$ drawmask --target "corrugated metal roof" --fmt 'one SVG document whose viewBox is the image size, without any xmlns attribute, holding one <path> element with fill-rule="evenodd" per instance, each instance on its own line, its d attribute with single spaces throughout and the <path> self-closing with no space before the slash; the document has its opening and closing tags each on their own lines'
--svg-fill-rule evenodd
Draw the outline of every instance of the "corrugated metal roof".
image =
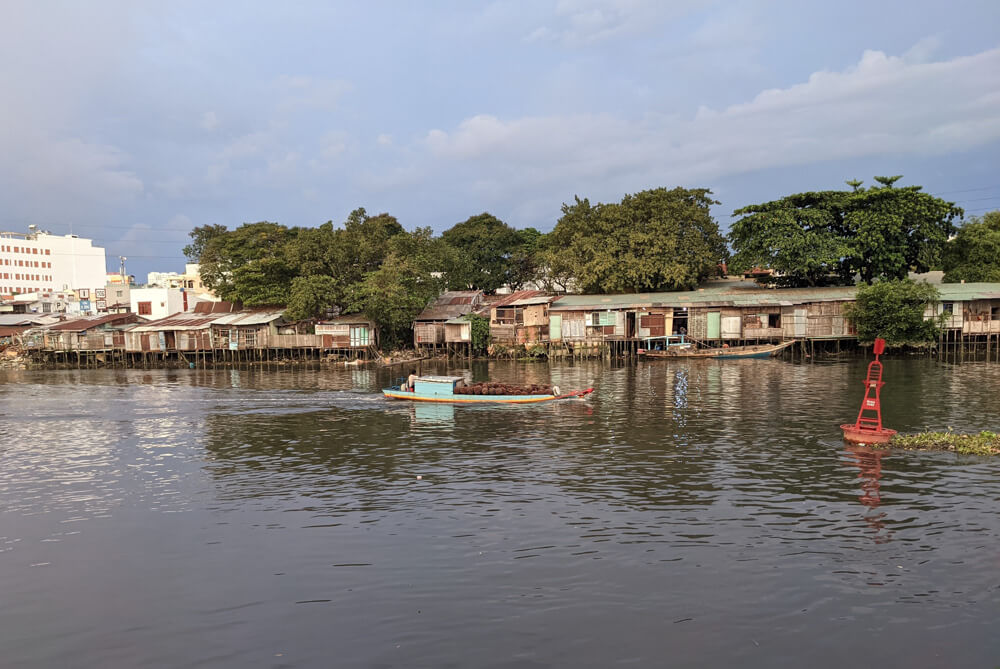
<svg viewBox="0 0 1000 669">
<path fill-rule="evenodd" d="M 517 304 L 524 300 L 540 296 L 545 296 L 544 291 L 534 290 L 523 290 L 499 296 L 490 300 L 490 308 L 494 308 Z"/>
<path fill-rule="evenodd" d="M 943 283 L 937 286 L 942 300 L 951 301 L 964 301 L 984 299 L 1000 299 L 1000 283 Z"/>
<path fill-rule="evenodd" d="M 692 291 L 613 295 L 568 295 L 559 297 L 550 308 L 555 311 L 625 309 L 647 307 L 694 306 L 785 306 L 810 302 L 853 300 L 857 291 L 857 286 L 841 286 L 810 288 L 763 288 L 749 282 L 722 282 Z M 981 283 L 977 284 L 941 284 L 937 286 L 943 301 L 965 301 L 977 299 L 1000 299 L 1000 283 Z"/>
<path fill-rule="evenodd" d="M 79 332 L 108 323 L 112 323 L 116 321 L 127 321 L 136 318 L 131 314 L 109 314 L 104 316 L 83 318 L 70 321 L 62 322 L 50 325 L 47 329 L 57 331 L 75 331 Z"/>
<path fill-rule="evenodd" d="M 424 321 L 443 321 L 469 313 L 473 310 L 473 304 L 482 299 L 482 291 L 448 291 L 443 293 L 422 312 L 415 318 L 415 322 Z"/>
<path fill-rule="evenodd" d="M 547 304 L 553 301 L 555 298 L 554 296 L 538 295 L 539 296 L 529 297 L 517 300 L 511 303 L 511 306 L 527 306 L 543 304 Z"/>
<path fill-rule="evenodd" d="M 446 320 L 444 324 L 469 324 L 470 322 L 464 315 L 462 316 L 456 317 Z"/>
<path fill-rule="evenodd" d="M 193 317 L 188 314 L 181 313 L 162 319 L 138 326 L 129 330 L 131 332 L 154 332 L 170 330 L 195 330 L 208 328 L 216 318 L 209 316 L 205 316 Z"/>
<path fill-rule="evenodd" d="M 236 309 L 233 303 L 225 301 L 202 301 L 195 304 L 194 308 L 194 312 L 200 314 L 223 313 L 229 313 L 237 310 Z"/>
<path fill-rule="evenodd" d="M 212 324 L 216 325 L 245 326 L 268 324 L 283 317 L 284 310 L 268 310 L 264 311 L 247 311 L 223 314 L 217 316 Z"/>
<path fill-rule="evenodd" d="M 133 332 L 153 332 L 169 330 L 194 330 L 205 329 L 213 325 L 222 325 L 234 327 L 260 325 L 269 323 L 282 317 L 283 311 L 275 310 L 264 310 L 260 311 L 245 311 L 232 313 L 198 314 L 191 312 L 178 313 L 157 321 L 151 322 L 132 329 Z"/>
<path fill-rule="evenodd" d="M 39 316 L 30 314 L 0 314 L 0 325 L 9 326 L 22 325 L 41 324 L 47 322 L 48 318 L 40 318 Z"/>
</svg>

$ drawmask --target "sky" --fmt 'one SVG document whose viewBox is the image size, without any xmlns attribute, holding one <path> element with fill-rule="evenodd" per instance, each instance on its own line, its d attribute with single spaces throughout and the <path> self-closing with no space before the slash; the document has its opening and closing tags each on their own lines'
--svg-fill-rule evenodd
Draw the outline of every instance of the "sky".
<svg viewBox="0 0 1000 669">
<path fill-rule="evenodd" d="M 26 231 L 30 223 L 55 233 L 88 236 L 107 249 L 109 270 L 125 255 L 129 274 L 184 270 L 182 250 L 192 226 L 269 220 L 302 227 L 342 221 L 357 207 L 393 214 L 407 229 L 429 226 L 438 232 L 485 210 L 514 226 L 550 230 L 574 195 L 608 203 L 649 187 L 706 187 L 722 202 L 712 212 L 725 231 L 734 209 L 801 191 L 842 188 L 846 179 L 903 174 L 901 184 L 920 185 L 976 215 L 1000 206 L 1000 1 L 853 1 L 574 0 L 375 2 L 199 2 L 8 0 L 0 8 L 0 230 Z"/>
</svg>

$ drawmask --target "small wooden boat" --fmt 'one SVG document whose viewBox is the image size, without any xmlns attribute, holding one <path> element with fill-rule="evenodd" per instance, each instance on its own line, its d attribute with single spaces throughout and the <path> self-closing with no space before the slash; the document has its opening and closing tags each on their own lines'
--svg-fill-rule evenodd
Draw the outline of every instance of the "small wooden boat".
<svg viewBox="0 0 1000 669">
<path fill-rule="evenodd" d="M 739 346 L 719 348 L 698 348 L 692 345 L 686 346 L 669 346 L 662 350 L 639 350 L 638 355 L 645 358 L 658 359 L 666 358 L 731 359 L 754 358 L 766 358 L 771 357 L 794 344 L 794 341 L 788 341 L 776 344 L 749 346 Z"/>
<path fill-rule="evenodd" d="M 505 387 L 501 384 L 486 384 L 477 388 L 492 394 L 472 394 L 477 387 L 464 386 L 464 378 L 452 376 L 421 376 L 416 379 L 413 390 L 405 390 L 400 386 L 383 389 L 384 397 L 392 399 L 428 402 L 465 403 L 535 403 L 584 397 L 593 392 L 593 388 L 563 393 L 556 386 L 552 386 L 549 391 L 530 394 L 501 394 Z"/>
</svg>

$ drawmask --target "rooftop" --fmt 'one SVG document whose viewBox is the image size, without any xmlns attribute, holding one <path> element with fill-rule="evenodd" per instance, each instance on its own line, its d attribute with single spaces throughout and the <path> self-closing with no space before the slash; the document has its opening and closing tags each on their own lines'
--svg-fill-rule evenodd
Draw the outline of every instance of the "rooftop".
<svg viewBox="0 0 1000 669">
<path fill-rule="evenodd" d="M 414 321 L 442 321 L 469 313 L 473 310 L 475 304 L 482 300 L 482 291 L 448 291 L 443 293 L 416 317 Z"/>
<path fill-rule="evenodd" d="M 808 288 L 764 288 L 752 282 L 736 281 L 716 281 L 692 291 L 607 295 L 563 295 L 552 303 L 552 310 L 559 311 L 591 309 L 600 310 L 650 307 L 723 306 L 783 306 L 812 302 L 853 300 L 857 291 L 857 286 L 839 286 Z M 937 284 L 942 301 L 963 301 L 1000 298 L 1000 283 L 978 283 L 956 284 Z"/>
</svg>

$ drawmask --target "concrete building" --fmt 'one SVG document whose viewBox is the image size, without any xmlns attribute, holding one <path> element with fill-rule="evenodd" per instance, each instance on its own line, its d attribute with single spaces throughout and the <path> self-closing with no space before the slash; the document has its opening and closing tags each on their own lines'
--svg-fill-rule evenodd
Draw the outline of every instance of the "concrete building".
<svg viewBox="0 0 1000 669">
<path fill-rule="evenodd" d="M 154 287 L 130 287 L 129 292 L 129 298 L 131 313 L 152 320 L 159 320 L 178 313 L 192 310 L 196 304 L 205 300 L 184 289 L 178 288 Z"/>
<path fill-rule="evenodd" d="M 106 280 L 106 257 L 105 248 L 94 246 L 91 240 L 72 235 L 60 236 L 32 229 L 29 233 L 0 232 L 0 295 L 10 295 L 24 293 L 37 293 L 104 288 Z M 82 310 L 89 312 L 94 311 L 91 305 L 84 304 Z"/>
<path fill-rule="evenodd" d="M 199 263 L 187 263 L 183 274 L 172 272 L 151 272 L 147 274 L 147 286 L 153 287 L 180 288 L 199 294 L 211 295 L 201 280 Z"/>
</svg>

